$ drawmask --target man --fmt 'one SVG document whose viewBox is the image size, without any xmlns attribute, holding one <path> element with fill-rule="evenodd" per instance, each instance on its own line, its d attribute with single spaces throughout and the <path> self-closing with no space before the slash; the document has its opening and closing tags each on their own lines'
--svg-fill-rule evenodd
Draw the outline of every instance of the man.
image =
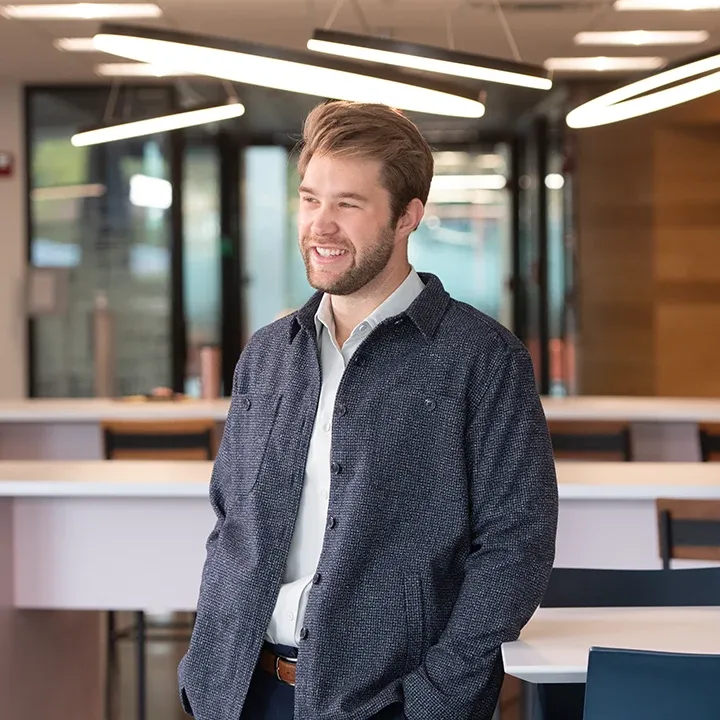
<svg viewBox="0 0 720 720">
<path fill-rule="evenodd" d="M 557 512 L 557 490 L 551 446 L 528 352 L 510 332 L 475 309 L 451 299 L 435 276 L 416 273 L 407 262 L 408 237 L 421 221 L 433 173 L 433 154 L 416 127 L 400 113 L 381 105 L 329 102 L 314 109 L 307 118 L 300 158 L 299 242 L 310 284 L 319 291 L 301 310 L 260 330 L 245 348 L 235 373 L 230 410 L 211 481 L 210 496 L 218 521 L 208 540 L 194 635 L 179 672 L 183 708 L 200 720 L 363 720 L 374 718 L 421 720 L 489 719 L 493 714 L 502 677 L 500 643 L 515 639 L 540 602 L 553 563 Z"/>
</svg>

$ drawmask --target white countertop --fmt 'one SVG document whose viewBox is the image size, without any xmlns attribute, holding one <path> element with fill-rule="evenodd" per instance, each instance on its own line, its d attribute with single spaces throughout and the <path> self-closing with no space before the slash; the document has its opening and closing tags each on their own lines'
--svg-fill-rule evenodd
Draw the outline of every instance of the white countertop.
<svg viewBox="0 0 720 720">
<path fill-rule="evenodd" d="M 201 461 L 0 461 L 0 497 L 118 497 L 179 498 L 186 497 L 207 498 L 212 463 Z M 658 497 L 693 498 L 720 498 L 720 463 L 606 463 L 558 462 L 557 467 L 560 499 L 565 500 L 653 500 Z"/>
<path fill-rule="evenodd" d="M 503 644 L 502 653 L 506 673 L 532 683 L 578 683 L 586 680 L 589 651 L 591 647 L 606 647 L 657 651 L 720 654 L 720 607 L 702 608 L 601 608 L 539 609 L 522 632 L 519 641 Z"/>
<path fill-rule="evenodd" d="M 9 401 L 0 400 L 0 423 L 96 423 L 102 420 L 185 419 L 208 418 L 223 421 L 227 414 L 229 400 L 225 398 L 214 400 L 152 401 L 92 399 L 40 399 Z M 548 420 L 598 420 L 644 422 L 720 422 L 720 399 L 669 398 L 649 397 L 609 397 L 576 396 L 567 398 L 542 398 Z"/>
</svg>

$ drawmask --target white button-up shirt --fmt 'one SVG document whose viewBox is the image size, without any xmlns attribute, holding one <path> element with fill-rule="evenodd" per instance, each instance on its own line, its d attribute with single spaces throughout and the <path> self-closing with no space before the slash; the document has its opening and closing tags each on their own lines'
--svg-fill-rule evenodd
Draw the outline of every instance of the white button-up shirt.
<svg viewBox="0 0 720 720">
<path fill-rule="evenodd" d="M 424 289 L 424 284 L 413 268 L 410 273 L 394 293 L 389 297 L 362 322 L 356 326 L 342 348 L 337 346 L 331 302 L 328 294 L 323 297 L 315 317 L 322 375 L 322 385 L 317 412 L 310 443 L 299 510 L 281 589 L 266 635 L 268 642 L 298 647 L 308 597 L 322 549 L 329 504 L 331 473 L 332 424 L 336 395 L 346 367 L 355 352 L 372 331 L 384 320 L 404 312 Z"/>
</svg>

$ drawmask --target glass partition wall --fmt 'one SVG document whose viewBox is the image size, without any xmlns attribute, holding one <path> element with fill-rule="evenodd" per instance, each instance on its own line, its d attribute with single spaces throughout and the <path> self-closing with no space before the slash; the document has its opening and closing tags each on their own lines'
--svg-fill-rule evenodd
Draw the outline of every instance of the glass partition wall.
<svg viewBox="0 0 720 720">
<path fill-rule="evenodd" d="M 96 303 L 106 301 L 115 321 L 116 395 L 140 394 L 162 385 L 193 395 L 199 394 L 201 348 L 216 345 L 222 353 L 222 393 L 229 393 L 234 365 L 244 344 L 255 330 L 303 304 L 312 294 L 297 245 L 296 220 L 298 205 L 293 133 L 276 133 L 268 141 L 247 133 L 241 125 L 225 124 L 85 148 L 71 146 L 72 133 L 98 123 L 108 100 L 108 88 L 28 88 L 29 262 L 34 267 L 66 267 L 69 275 L 67 308 L 57 315 L 38 317 L 30 322 L 31 395 L 46 397 L 92 396 L 94 388 L 92 317 Z M 436 173 L 423 222 L 410 239 L 409 257 L 416 270 L 436 273 L 453 296 L 491 315 L 516 333 L 532 350 L 541 389 L 547 392 L 550 376 L 550 324 L 555 336 L 557 311 L 547 309 L 561 302 L 564 255 L 562 249 L 562 191 L 550 195 L 538 177 L 555 170 L 556 160 L 543 159 L 543 135 L 536 132 L 528 144 L 515 139 L 448 145 L 435 142 Z M 116 100 L 125 117 L 167 112 L 178 102 L 171 87 L 125 87 Z M 548 291 L 548 272 L 552 279 L 553 292 Z"/>
<path fill-rule="evenodd" d="M 49 89 L 30 92 L 27 99 L 29 178 L 29 264 L 34 267 L 67 267 L 67 306 L 61 314 L 38 317 L 32 321 L 30 331 L 31 365 L 31 395 L 46 397 L 88 396 L 93 394 L 93 310 L 97 304 L 107 304 L 114 317 L 116 383 L 118 394 L 132 394 L 170 383 L 171 336 L 170 211 L 173 196 L 169 175 L 167 136 L 150 137 L 82 148 L 72 146 L 70 136 L 101 118 L 108 99 L 107 88 Z M 127 117 L 133 117 L 133 108 L 142 108 L 144 112 L 166 112 L 171 106 L 171 94 L 164 88 L 141 88 L 123 90 L 117 98 Z"/>
</svg>

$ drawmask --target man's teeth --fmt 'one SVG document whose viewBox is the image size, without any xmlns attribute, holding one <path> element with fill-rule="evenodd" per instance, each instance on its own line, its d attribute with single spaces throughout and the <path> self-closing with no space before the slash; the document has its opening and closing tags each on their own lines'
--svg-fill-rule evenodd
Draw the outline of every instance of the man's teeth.
<svg viewBox="0 0 720 720">
<path fill-rule="evenodd" d="M 316 249 L 319 255 L 326 257 L 330 257 L 343 255 L 347 252 L 346 250 L 334 249 L 328 249 L 317 247 Z"/>
</svg>

